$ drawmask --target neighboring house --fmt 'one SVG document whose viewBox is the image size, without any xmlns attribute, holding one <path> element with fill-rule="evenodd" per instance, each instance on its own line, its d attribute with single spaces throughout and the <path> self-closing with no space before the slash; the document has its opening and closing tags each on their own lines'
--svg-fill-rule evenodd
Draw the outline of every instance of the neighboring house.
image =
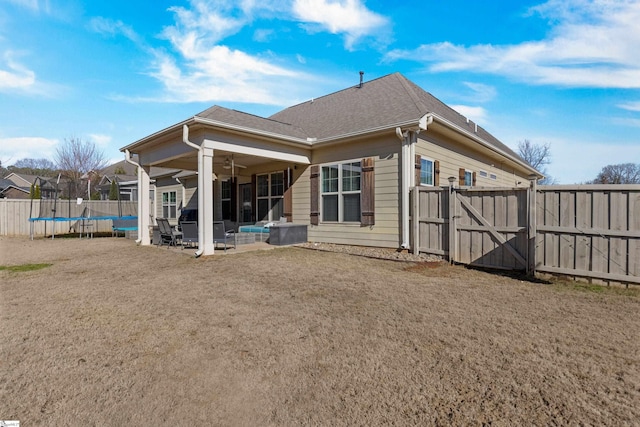
<svg viewBox="0 0 640 427">
<path fill-rule="evenodd" d="M 134 201 L 138 200 L 137 187 L 137 175 L 136 166 L 123 160 L 106 167 L 99 172 L 101 178 L 96 187 L 100 195 L 100 200 L 108 200 L 112 183 L 116 181 L 119 191 L 119 199 L 125 201 Z"/>
<path fill-rule="evenodd" d="M 216 106 L 122 148 L 127 156 L 138 155 L 139 184 L 146 188 L 150 185 L 150 167 L 162 167 L 191 172 L 191 177 L 175 174 L 156 179 L 156 214 L 176 219 L 180 207 L 199 206 L 199 237 L 204 255 L 213 253 L 212 224 L 213 220 L 226 219 L 237 224 L 281 219 L 309 225 L 307 238 L 311 241 L 396 248 L 409 248 L 410 189 L 416 185 L 435 186 L 448 185 L 449 176 L 464 186 L 526 186 L 530 176 L 543 177 L 505 145 L 479 126 L 461 115 L 398 73 L 395 73 L 287 108 L 266 118 Z M 139 228 L 149 227 L 150 205 L 141 200 L 139 204 Z M 149 236 L 143 233 L 141 244 L 149 244 Z"/>
<path fill-rule="evenodd" d="M 0 181 L 0 198 L 21 199 L 28 199 L 30 196 L 30 187 L 22 187 L 18 186 L 11 180 L 2 178 Z"/>
<path fill-rule="evenodd" d="M 10 198 L 17 198 L 26 199 L 30 198 L 30 191 L 33 184 L 39 185 L 40 189 L 41 199 L 47 199 L 54 198 L 56 194 L 56 178 L 46 177 L 38 177 L 38 176 L 12 172 L 4 178 L 12 183 L 11 189 L 2 190 L 3 192 L 3 197 Z M 65 180 L 61 180 L 59 186 L 59 190 L 62 194 L 66 185 Z"/>
</svg>

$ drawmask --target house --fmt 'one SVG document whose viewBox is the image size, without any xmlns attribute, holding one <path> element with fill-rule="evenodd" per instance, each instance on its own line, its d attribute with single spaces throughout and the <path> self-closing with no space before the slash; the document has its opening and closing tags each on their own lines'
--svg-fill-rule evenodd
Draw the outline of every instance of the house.
<svg viewBox="0 0 640 427">
<path fill-rule="evenodd" d="M 0 198 L 21 199 L 28 199 L 30 196 L 30 187 L 18 186 L 13 181 L 8 179 L 0 178 Z"/>
<path fill-rule="evenodd" d="M 40 187 L 40 198 L 47 199 L 55 197 L 56 191 L 56 178 L 46 177 L 39 177 L 34 175 L 12 172 L 3 179 L 9 183 L 0 189 L 0 192 L 4 198 L 20 199 L 29 199 L 31 196 L 31 186 L 36 185 Z M 62 180 L 58 187 L 61 193 L 64 189 L 64 183 Z"/>
<path fill-rule="evenodd" d="M 237 224 L 281 219 L 308 225 L 309 241 L 397 248 L 410 248 L 410 189 L 416 185 L 436 186 L 449 185 L 449 177 L 466 186 L 502 186 L 529 185 L 529 177 L 543 177 L 510 149 L 480 126 L 461 115 L 398 73 L 395 73 L 287 108 L 267 118 L 216 106 L 137 141 L 121 149 L 127 156 L 138 155 L 138 181 L 141 191 L 149 188 L 151 166 L 191 172 L 177 181 L 175 175 L 156 181 L 156 212 L 150 212 L 149 203 L 139 200 L 139 229 L 147 229 L 150 216 L 167 216 L 175 221 L 179 207 L 198 206 L 199 240 L 205 243 L 201 249 L 205 255 L 213 253 L 212 222 L 221 218 Z M 143 233 L 140 244 L 149 244 L 148 234 Z"/>
<path fill-rule="evenodd" d="M 100 195 L 100 200 L 109 200 L 109 196 L 112 183 L 115 182 L 119 192 L 119 200 L 132 201 L 138 200 L 137 189 L 137 175 L 136 166 L 123 160 L 108 166 L 101 170 L 99 174 L 101 177 L 96 187 Z"/>
</svg>

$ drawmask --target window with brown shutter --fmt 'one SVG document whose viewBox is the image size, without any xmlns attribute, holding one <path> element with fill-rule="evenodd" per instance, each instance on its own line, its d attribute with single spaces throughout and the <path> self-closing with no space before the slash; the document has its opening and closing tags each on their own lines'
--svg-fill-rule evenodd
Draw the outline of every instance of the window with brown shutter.
<svg viewBox="0 0 640 427">
<path fill-rule="evenodd" d="M 476 177 L 475 172 L 470 171 L 460 167 L 459 172 L 459 180 L 460 186 L 471 186 L 475 185 L 476 179 Z"/>
<path fill-rule="evenodd" d="M 284 171 L 284 199 L 283 216 L 286 218 L 287 222 L 292 222 L 292 183 L 292 170 L 289 168 Z"/>
<path fill-rule="evenodd" d="M 434 162 L 434 186 L 439 186 L 440 166 L 439 162 L 440 161 L 436 160 Z"/>
<path fill-rule="evenodd" d="M 431 186 L 435 185 L 435 166 L 436 162 L 432 160 L 423 158 L 420 156 L 416 156 L 416 162 L 420 162 L 418 167 L 418 163 L 416 163 L 416 185 L 426 185 Z"/>
<path fill-rule="evenodd" d="M 319 225 L 319 174 L 319 166 L 314 165 L 310 167 L 310 221 L 311 225 Z"/>
<path fill-rule="evenodd" d="M 375 225 L 375 179 L 374 158 L 366 158 L 361 161 L 362 169 L 362 178 L 361 201 L 361 226 L 370 226 Z"/>
</svg>

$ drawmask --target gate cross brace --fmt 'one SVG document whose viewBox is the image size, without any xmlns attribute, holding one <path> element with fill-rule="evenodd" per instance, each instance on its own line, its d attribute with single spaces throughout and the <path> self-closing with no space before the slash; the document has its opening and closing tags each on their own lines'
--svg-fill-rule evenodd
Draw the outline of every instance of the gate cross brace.
<svg viewBox="0 0 640 427">
<path fill-rule="evenodd" d="M 488 232 L 514 256 L 523 266 L 527 267 L 527 261 L 518 253 L 516 249 L 512 247 L 509 243 L 483 216 L 466 200 L 457 192 L 456 197 L 462 204 L 482 225 L 486 227 Z"/>
</svg>

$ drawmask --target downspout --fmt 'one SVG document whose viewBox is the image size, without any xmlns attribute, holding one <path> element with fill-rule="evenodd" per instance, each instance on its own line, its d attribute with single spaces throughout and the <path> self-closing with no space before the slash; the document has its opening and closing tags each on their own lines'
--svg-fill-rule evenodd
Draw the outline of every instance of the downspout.
<svg viewBox="0 0 640 427">
<path fill-rule="evenodd" d="M 411 240 L 411 230 L 409 218 L 411 213 L 410 200 L 410 189 L 416 185 L 414 169 L 415 155 L 415 149 L 417 141 L 417 135 L 423 130 L 427 130 L 429 124 L 433 123 L 433 116 L 430 114 L 425 114 L 419 121 L 417 125 L 403 131 L 401 127 L 396 127 L 396 135 L 402 143 L 401 154 L 401 218 L 402 238 L 401 249 L 409 249 Z"/>
<path fill-rule="evenodd" d="M 198 194 L 198 219 L 199 223 L 198 232 L 198 238 L 200 243 L 199 248 L 194 254 L 196 258 L 200 257 L 204 251 L 204 235 L 202 227 L 204 223 L 203 217 L 204 215 L 204 198 L 202 194 Z M 198 150 L 198 170 L 203 162 L 203 156 L 202 147 L 188 140 L 189 134 L 189 129 L 186 123 L 183 127 L 183 142 L 188 146 L 197 150 Z M 204 188 L 204 178 L 199 169 L 198 174 L 198 189 Z"/>
<path fill-rule="evenodd" d="M 141 166 L 131 158 L 131 154 L 127 148 L 125 151 L 125 161 L 130 164 L 134 165 L 137 168 L 141 168 Z M 139 246 L 142 240 L 142 233 L 140 230 L 138 234 L 138 239 L 135 240 L 135 243 Z M 141 197 L 140 191 L 138 195 L 138 199 L 140 202 L 142 195 Z M 147 197 L 148 199 L 148 194 Z"/>
</svg>

